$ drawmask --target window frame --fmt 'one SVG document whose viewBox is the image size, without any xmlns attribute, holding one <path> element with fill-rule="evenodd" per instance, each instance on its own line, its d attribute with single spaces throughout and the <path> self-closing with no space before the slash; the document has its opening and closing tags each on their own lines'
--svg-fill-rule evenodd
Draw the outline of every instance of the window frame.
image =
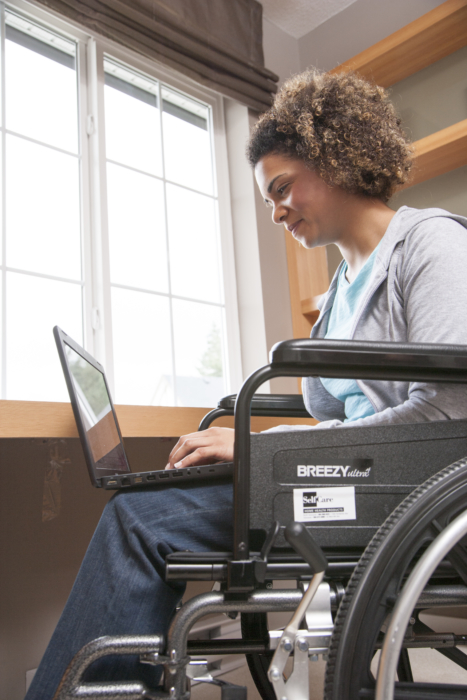
<svg viewBox="0 0 467 700">
<path fill-rule="evenodd" d="M 227 148 L 223 96 L 155 60 L 151 60 L 98 34 L 92 34 L 72 22 L 66 21 L 54 12 L 50 12 L 23 0 L 1 3 L 2 10 L 2 34 L 4 39 L 4 9 L 11 9 L 76 42 L 77 54 L 78 123 L 81 165 L 80 176 L 81 231 L 82 235 L 83 330 L 84 346 L 105 366 L 111 390 L 114 391 L 114 371 L 112 341 L 111 297 L 105 142 L 104 71 L 104 56 L 109 57 L 156 80 L 161 84 L 187 94 L 210 107 L 213 162 L 214 192 L 218 202 L 218 225 L 224 294 L 226 339 L 224 350 L 224 380 L 227 391 L 237 390 L 243 381 L 241 355 L 239 318 Z M 3 333 L 2 372 L 6 366 L 6 333 Z M 2 293 L 2 304 L 5 312 L 6 296 Z"/>
</svg>

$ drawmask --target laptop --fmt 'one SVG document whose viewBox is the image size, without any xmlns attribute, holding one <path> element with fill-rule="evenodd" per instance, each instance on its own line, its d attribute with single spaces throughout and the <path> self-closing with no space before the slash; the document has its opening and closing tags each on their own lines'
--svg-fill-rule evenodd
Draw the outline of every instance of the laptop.
<svg viewBox="0 0 467 700">
<path fill-rule="evenodd" d="M 137 487 L 150 487 L 184 481 L 197 481 L 216 478 L 233 478 L 233 462 L 164 470 L 165 464 L 159 470 L 135 473 L 131 471 L 103 367 L 88 353 L 57 326 L 53 330 L 75 418 L 91 481 L 93 486 L 110 490 Z"/>
</svg>

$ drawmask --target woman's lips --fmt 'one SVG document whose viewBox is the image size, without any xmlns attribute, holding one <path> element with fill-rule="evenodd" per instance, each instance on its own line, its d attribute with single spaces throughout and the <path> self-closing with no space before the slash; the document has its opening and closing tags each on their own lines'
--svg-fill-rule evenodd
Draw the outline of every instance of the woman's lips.
<svg viewBox="0 0 467 700">
<path fill-rule="evenodd" d="M 296 233 L 300 223 L 301 223 L 302 220 L 300 220 L 287 227 L 290 232 L 293 236 L 294 237 L 296 237 Z"/>
</svg>

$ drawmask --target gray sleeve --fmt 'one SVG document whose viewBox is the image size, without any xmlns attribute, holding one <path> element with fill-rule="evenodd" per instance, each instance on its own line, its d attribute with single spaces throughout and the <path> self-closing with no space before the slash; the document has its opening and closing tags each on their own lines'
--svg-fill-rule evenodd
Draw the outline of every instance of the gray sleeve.
<svg viewBox="0 0 467 700">
<path fill-rule="evenodd" d="M 462 225 L 449 218 L 437 217 L 417 225 L 406 239 L 397 277 L 407 328 L 407 342 L 467 345 L 467 231 Z M 310 429 L 370 426 L 467 418 L 467 385 L 441 384 L 414 382 L 409 384 L 407 399 L 396 406 L 386 408 L 368 417 L 346 423 L 339 420 L 326 420 Z M 279 426 L 276 430 L 290 430 L 291 426 Z"/>
<path fill-rule="evenodd" d="M 421 223 L 407 237 L 398 277 L 404 305 L 404 310 L 407 326 L 407 341 L 411 343 L 431 343 L 467 345 L 467 231 L 462 225 L 449 218 L 437 217 Z M 385 423 L 416 422 L 467 418 L 467 385 L 414 383 L 409 384 L 408 399 L 403 404 L 382 411 L 375 423 L 382 419 Z"/>
</svg>

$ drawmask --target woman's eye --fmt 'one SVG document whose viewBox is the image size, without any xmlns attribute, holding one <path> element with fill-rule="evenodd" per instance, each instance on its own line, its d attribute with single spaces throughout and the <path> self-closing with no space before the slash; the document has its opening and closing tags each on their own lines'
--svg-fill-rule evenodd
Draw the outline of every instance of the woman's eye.
<svg viewBox="0 0 467 700">
<path fill-rule="evenodd" d="M 284 193 L 287 187 L 287 185 L 281 185 L 283 186 L 279 187 L 277 191 L 280 196 L 282 196 Z"/>
</svg>

